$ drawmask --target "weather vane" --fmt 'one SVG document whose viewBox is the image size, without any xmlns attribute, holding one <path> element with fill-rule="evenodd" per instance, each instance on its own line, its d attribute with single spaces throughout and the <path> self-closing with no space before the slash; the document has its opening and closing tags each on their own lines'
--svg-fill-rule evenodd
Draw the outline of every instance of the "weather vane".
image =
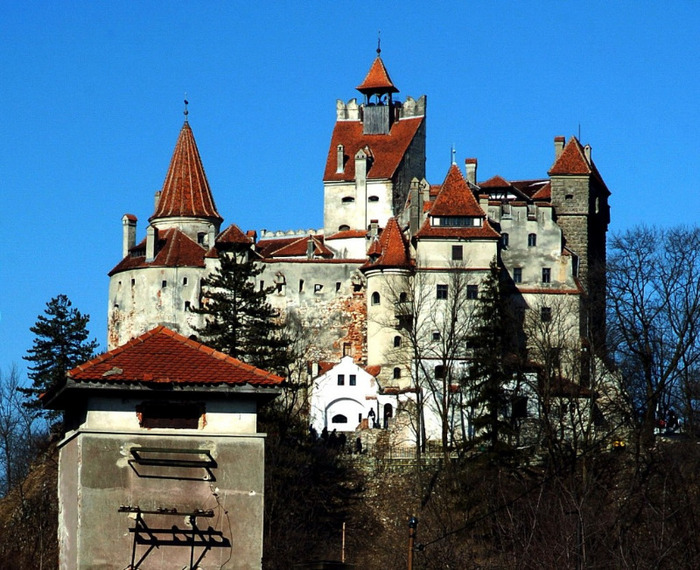
<svg viewBox="0 0 700 570">
<path fill-rule="evenodd" d="M 185 92 L 184 104 L 185 106 L 184 110 L 185 122 L 189 121 L 188 120 L 188 105 L 189 103 L 187 99 L 187 93 Z"/>
<path fill-rule="evenodd" d="M 378 30 L 378 40 L 377 49 L 376 51 L 378 55 L 379 56 L 381 52 L 381 32 L 382 31 Z"/>
</svg>

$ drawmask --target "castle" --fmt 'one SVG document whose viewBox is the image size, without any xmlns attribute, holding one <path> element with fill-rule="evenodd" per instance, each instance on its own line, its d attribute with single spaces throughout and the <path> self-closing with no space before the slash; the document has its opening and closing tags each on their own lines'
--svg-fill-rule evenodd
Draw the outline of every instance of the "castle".
<svg viewBox="0 0 700 570">
<path fill-rule="evenodd" d="M 304 231 L 246 233 L 235 225 L 223 228 L 190 125 L 185 120 L 143 241 L 136 243 L 137 219 L 129 213 L 123 217 L 122 259 L 109 273 L 108 349 L 115 348 L 161 324 L 190 337 L 203 318 L 188 310 L 201 304 L 201 281 L 216 267 L 218 250 L 232 249 L 264 266 L 259 286 L 276 286 L 269 300 L 285 319 L 299 323 L 307 335 L 315 376 L 326 374 L 336 365 L 332 390 L 315 404 L 317 426 L 355 429 L 355 417 L 383 424 L 395 414 L 397 403 L 388 396 L 411 393 L 420 375 L 445 378 L 445 366 L 458 371 L 470 367 L 469 347 L 463 344 L 456 351 L 446 345 L 449 336 L 455 334 L 454 323 L 467 330 L 480 290 L 494 260 L 510 282 L 512 301 L 522 318 L 546 323 L 559 319 L 573 357 L 568 364 L 557 362 L 560 378 L 586 385 L 585 356 L 602 349 L 604 326 L 606 233 L 609 222 L 609 192 L 592 159 L 590 147 L 573 138 L 555 137 L 553 162 L 546 178 L 534 180 L 477 179 L 477 159 L 466 158 L 464 171 L 452 163 L 441 184 L 430 183 L 425 179 L 427 97 L 401 100 L 379 53 L 357 89 L 363 98 L 336 102 L 336 117 L 323 175 L 324 203 L 323 229 Z M 359 374 L 349 370 L 355 366 L 374 380 L 362 383 L 364 394 L 350 395 Z"/>
</svg>

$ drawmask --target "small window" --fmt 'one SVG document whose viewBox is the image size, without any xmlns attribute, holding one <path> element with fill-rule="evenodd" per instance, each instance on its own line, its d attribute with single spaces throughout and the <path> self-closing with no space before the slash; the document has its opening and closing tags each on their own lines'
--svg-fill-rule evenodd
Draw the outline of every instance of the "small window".
<svg viewBox="0 0 700 570">
<path fill-rule="evenodd" d="M 336 293 L 340 291 L 341 287 L 341 282 L 336 282 L 335 287 L 335 289 Z"/>
<path fill-rule="evenodd" d="M 135 285 L 135 279 L 131 279 L 130 285 L 132 286 L 130 287 L 134 287 Z"/>
<path fill-rule="evenodd" d="M 379 305 L 380 303 L 380 296 L 379 292 L 376 292 L 376 291 L 372 293 L 371 298 L 371 304 L 374 305 Z"/>
<path fill-rule="evenodd" d="M 343 343 L 343 356 L 352 356 L 353 352 L 351 343 Z"/>
<path fill-rule="evenodd" d="M 398 336 L 398 335 L 394 337 L 393 344 L 394 347 L 397 348 L 401 347 L 401 336 Z"/>
<path fill-rule="evenodd" d="M 542 283 L 547 283 L 547 284 L 551 282 L 551 269 L 549 268 L 542 268 Z"/>
<path fill-rule="evenodd" d="M 339 386 L 343 386 L 345 383 L 345 379 L 344 374 L 338 374 L 337 379 L 337 385 Z"/>
<path fill-rule="evenodd" d="M 206 233 L 204 232 L 199 232 L 197 235 L 197 243 L 200 245 L 205 245 Z"/>
<path fill-rule="evenodd" d="M 188 284 L 188 279 L 187 277 L 183 277 L 183 283 L 182 281 L 183 286 L 187 286 Z"/>
<path fill-rule="evenodd" d="M 446 300 L 448 297 L 448 285 L 444 284 L 438 284 L 436 288 L 436 296 L 438 300 Z"/>
<path fill-rule="evenodd" d="M 445 378 L 445 367 L 442 365 L 436 365 L 434 369 L 434 374 L 436 379 L 441 379 Z"/>
<path fill-rule="evenodd" d="M 377 202 L 379 201 L 379 197 L 375 195 L 373 195 L 368 197 L 368 202 Z"/>
<path fill-rule="evenodd" d="M 338 415 L 333 416 L 331 420 L 332 423 L 337 424 L 347 424 L 348 422 L 347 418 L 345 415 L 341 414 L 336 414 Z"/>
<path fill-rule="evenodd" d="M 259 284 L 260 290 L 261 291 L 265 290 L 264 289 L 264 282 L 262 279 Z"/>
<path fill-rule="evenodd" d="M 355 199 L 356 198 L 349 196 L 347 196 L 342 198 L 342 203 L 345 204 L 349 204 L 354 203 Z"/>
<path fill-rule="evenodd" d="M 163 289 L 167 287 L 167 281 L 165 280 L 163 280 L 161 285 Z"/>
<path fill-rule="evenodd" d="M 535 247 L 537 244 L 537 235 L 534 233 L 530 233 L 528 236 L 528 246 L 531 247 Z"/>
<path fill-rule="evenodd" d="M 401 292 L 399 296 L 399 302 L 404 303 L 408 301 L 408 294 L 405 292 Z"/>
<path fill-rule="evenodd" d="M 461 245 L 453 245 L 452 248 L 452 260 L 457 261 L 462 261 L 463 259 L 463 246 Z"/>
<path fill-rule="evenodd" d="M 352 386 L 356 386 L 357 382 L 356 379 L 356 375 L 352 374 L 350 375 L 349 376 L 349 385 Z"/>
<path fill-rule="evenodd" d="M 470 299 L 474 300 L 478 298 L 478 285 L 467 285 L 467 299 Z"/>
<path fill-rule="evenodd" d="M 301 279 L 299 281 L 299 291 L 300 293 L 303 292 L 304 288 L 304 281 L 305 280 Z"/>
<path fill-rule="evenodd" d="M 507 248 L 509 244 L 509 234 L 507 233 L 502 233 L 501 238 L 501 243 L 503 248 Z"/>
<path fill-rule="evenodd" d="M 515 283 L 521 283 L 522 281 L 522 268 L 520 267 L 515 267 L 513 270 L 513 279 Z"/>
<path fill-rule="evenodd" d="M 346 224 L 345 224 L 338 226 L 338 231 L 346 231 L 350 230 L 350 226 Z"/>
<path fill-rule="evenodd" d="M 551 307 L 541 307 L 540 313 L 541 321 L 544 322 L 550 322 L 552 317 L 552 314 Z"/>
<path fill-rule="evenodd" d="M 401 377 L 401 369 L 397 367 L 393 369 L 393 378 L 396 379 L 400 379 Z"/>
<path fill-rule="evenodd" d="M 136 407 L 136 411 L 139 421 L 140 427 L 149 429 L 164 428 L 187 429 L 198 429 L 200 424 L 200 419 L 204 412 L 204 406 L 201 404 L 170 402 L 148 402 Z"/>
<path fill-rule="evenodd" d="M 566 194 L 564 199 L 568 201 L 573 200 L 574 197 L 573 194 Z"/>
<path fill-rule="evenodd" d="M 314 287 L 314 293 L 321 293 L 323 288 L 323 285 L 321 284 L 315 284 Z"/>
<path fill-rule="evenodd" d="M 434 331 L 432 334 L 432 340 L 435 341 L 439 341 L 441 337 L 441 333 L 438 331 Z"/>
<path fill-rule="evenodd" d="M 189 311 L 190 309 L 191 304 L 190 301 L 185 301 L 184 306 L 185 311 Z"/>
</svg>

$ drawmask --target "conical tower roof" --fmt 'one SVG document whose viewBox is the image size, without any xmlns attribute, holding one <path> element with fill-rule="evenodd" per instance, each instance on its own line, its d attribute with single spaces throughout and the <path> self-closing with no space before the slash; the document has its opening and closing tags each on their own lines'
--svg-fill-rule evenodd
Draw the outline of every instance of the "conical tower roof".
<svg viewBox="0 0 700 570">
<path fill-rule="evenodd" d="M 216 208 L 212 194 L 192 131 L 187 121 L 185 121 L 178 138 L 170 164 L 155 211 L 150 220 L 159 218 L 180 217 L 208 218 L 221 223 L 222 219 Z"/>
<path fill-rule="evenodd" d="M 370 69 L 363 82 L 356 89 L 366 95 L 370 95 L 378 93 L 398 93 L 399 91 L 395 86 L 390 78 L 385 66 L 379 54 L 375 59 Z"/>
<path fill-rule="evenodd" d="M 407 241 L 403 234 L 396 219 L 392 216 L 388 221 L 379 239 L 374 241 L 368 252 L 369 260 L 362 266 L 361 270 L 368 270 L 378 268 L 399 268 L 408 269 L 413 266 L 413 262 L 411 258 Z"/>
</svg>

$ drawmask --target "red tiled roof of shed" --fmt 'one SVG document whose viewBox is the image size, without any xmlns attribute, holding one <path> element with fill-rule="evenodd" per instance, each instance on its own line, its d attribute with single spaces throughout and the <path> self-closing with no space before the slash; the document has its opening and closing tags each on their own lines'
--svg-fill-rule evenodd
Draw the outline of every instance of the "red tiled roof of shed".
<svg viewBox="0 0 700 570">
<path fill-rule="evenodd" d="M 180 132 L 158 202 L 154 213 L 150 219 L 174 217 L 186 217 L 209 218 L 220 223 L 222 219 L 217 210 L 214 201 L 193 134 L 188 122 L 185 122 Z"/>
<path fill-rule="evenodd" d="M 392 124 L 390 133 L 382 135 L 376 134 L 366 136 L 363 132 L 363 124 L 359 121 L 337 121 L 333 131 L 324 173 L 324 181 L 350 181 L 355 179 L 355 153 L 362 148 L 369 147 L 373 158 L 367 173 L 368 179 L 391 179 L 394 175 L 423 122 L 423 117 L 402 118 Z M 339 145 L 343 145 L 347 158 L 342 172 L 337 172 L 337 149 Z"/>
<path fill-rule="evenodd" d="M 73 369 L 68 373 L 68 377 L 76 383 L 85 382 L 112 384 L 119 384 L 140 382 L 162 384 L 206 385 L 240 385 L 267 386 L 280 384 L 284 379 L 266 371 L 256 368 L 195 341 L 189 339 L 163 326 L 159 326 L 115 349 L 101 355 Z"/>
</svg>

